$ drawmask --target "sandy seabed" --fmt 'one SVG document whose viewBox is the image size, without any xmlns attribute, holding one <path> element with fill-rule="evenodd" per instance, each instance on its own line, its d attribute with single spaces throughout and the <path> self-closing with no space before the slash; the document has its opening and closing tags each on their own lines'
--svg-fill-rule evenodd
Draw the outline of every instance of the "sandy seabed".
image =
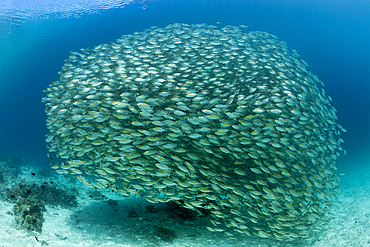
<svg viewBox="0 0 370 247">
<path fill-rule="evenodd" d="M 4 201 L 0 201 L 0 247 L 53 246 L 74 247 L 80 246 L 103 247 L 169 246 L 179 247 L 192 246 L 216 246 L 220 247 L 227 246 L 254 246 L 258 247 L 277 246 L 276 242 L 272 243 L 267 240 L 255 239 L 248 239 L 243 235 L 232 238 L 225 238 L 225 234 L 209 231 L 204 227 L 211 226 L 207 217 L 200 217 L 195 220 L 178 219 L 169 217 L 168 207 L 163 204 L 153 204 L 155 208 L 155 213 L 151 213 L 144 209 L 151 203 L 139 198 L 125 198 L 113 192 L 101 191 L 105 198 L 99 199 L 89 197 L 92 191 L 82 184 L 73 182 L 69 179 L 57 174 L 51 178 L 54 183 L 72 186 L 78 188 L 78 207 L 71 210 L 58 207 L 46 206 L 42 233 L 29 233 L 17 228 L 12 212 L 14 204 Z M 341 177 L 341 181 L 338 207 L 332 210 L 334 217 L 315 243 L 301 246 L 326 247 L 365 247 L 370 245 L 370 168 L 366 162 L 350 170 L 346 170 L 347 174 Z M 177 235 L 173 242 L 165 242 L 154 233 L 158 226 L 164 227 L 174 230 Z M 31 183 L 46 179 L 36 176 L 29 175 L 34 171 L 37 175 L 37 168 L 23 168 L 21 175 L 16 179 L 23 179 Z M 107 203 L 108 198 L 117 202 L 114 206 Z M 133 210 L 136 215 L 129 217 Z"/>
</svg>

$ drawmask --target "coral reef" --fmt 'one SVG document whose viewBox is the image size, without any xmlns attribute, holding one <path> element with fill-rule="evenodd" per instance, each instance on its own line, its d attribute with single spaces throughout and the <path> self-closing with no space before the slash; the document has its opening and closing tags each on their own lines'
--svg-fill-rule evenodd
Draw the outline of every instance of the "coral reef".
<svg viewBox="0 0 370 247">
<path fill-rule="evenodd" d="M 65 208 L 72 208 L 77 207 L 77 203 L 76 198 L 77 192 L 75 189 L 63 190 L 53 183 L 49 182 L 31 183 L 29 184 L 24 181 L 20 181 L 10 188 L 5 188 L 0 196 L 4 199 L 15 204 L 13 208 L 13 213 L 17 226 L 21 229 L 31 232 L 35 231 L 41 233 L 44 219 L 43 214 L 46 210 L 45 205 L 54 206 L 59 206 Z M 1 171 L 0 176 L 1 178 Z"/>
<path fill-rule="evenodd" d="M 35 231 L 41 233 L 42 231 L 42 225 L 44 220 L 43 215 L 44 210 L 45 212 L 45 203 L 40 200 L 37 195 L 31 195 L 25 198 L 18 196 L 16 203 L 13 209 L 15 220 L 18 227 L 23 229 L 27 231 Z"/>
<path fill-rule="evenodd" d="M 36 196 L 43 202 L 47 205 L 56 206 L 60 206 L 64 208 L 72 208 L 77 206 L 76 196 L 78 191 L 70 187 L 69 191 L 58 188 L 55 184 L 51 184 L 46 182 L 42 182 L 41 184 L 31 183 L 33 184 L 26 184 L 25 182 L 21 182 L 10 189 L 6 189 L 7 199 L 13 202 L 19 197 L 26 198 L 30 195 Z"/>
</svg>

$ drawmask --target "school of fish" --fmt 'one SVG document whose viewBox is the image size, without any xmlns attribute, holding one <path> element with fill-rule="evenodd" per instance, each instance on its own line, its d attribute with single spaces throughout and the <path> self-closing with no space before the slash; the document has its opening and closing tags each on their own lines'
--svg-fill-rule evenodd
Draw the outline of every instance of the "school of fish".
<svg viewBox="0 0 370 247">
<path fill-rule="evenodd" d="M 225 231 L 229 236 L 234 231 L 252 236 L 283 241 L 299 241 L 312 240 L 330 218 L 330 209 L 336 202 L 339 180 L 336 171 L 336 159 L 343 154 L 341 133 L 346 131 L 337 121 L 336 110 L 331 105 L 331 97 L 325 95 L 322 82 L 310 72 L 307 63 L 301 59 L 297 52 L 288 48 L 285 42 L 268 33 L 255 31 L 244 33 L 240 27 L 228 26 L 221 28 L 211 25 L 172 24 L 163 28 L 153 27 L 143 31 L 123 36 L 114 43 L 99 45 L 92 49 L 83 49 L 79 52 L 72 52 L 60 72 L 60 79 L 52 83 L 45 91 L 48 95 L 42 99 L 46 105 L 47 125 L 49 132 L 46 136 L 49 151 L 55 153 L 61 162 L 52 166 L 59 174 L 70 174 L 90 188 L 110 188 L 126 196 L 133 194 L 141 196 L 154 203 L 174 201 L 187 208 L 201 213 L 201 209 L 209 209 L 211 216 L 210 231 Z"/>
</svg>

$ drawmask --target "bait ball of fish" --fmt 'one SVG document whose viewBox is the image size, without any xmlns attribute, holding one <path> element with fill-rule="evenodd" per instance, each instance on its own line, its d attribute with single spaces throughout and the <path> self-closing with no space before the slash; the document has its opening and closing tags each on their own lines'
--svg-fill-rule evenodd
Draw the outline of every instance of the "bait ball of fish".
<svg viewBox="0 0 370 247">
<path fill-rule="evenodd" d="M 331 98 L 325 95 L 322 82 L 310 72 L 307 63 L 301 60 L 297 52 L 288 48 L 285 42 L 266 32 L 254 32 L 244 33 L 239 27 L 227 26 L 221 29 L 207 24 L 194 25 L 174 24 L 163 28 L 154 27 L 143 31 L 123 36 L 114 43 L 102 45 L 72 53 L 60 72 L 60 79 L 48 87 L 45 98 L 48 132 L 46 139 L 50 152 L 54 152 L 64 163 L 52 165 L 59 174 L 71 174 L 90 188 L 111 188 L 126 196 L 133 194 L 142 196 L 151 202 L 163 202 L 174 201 L 191 210 L 209 209 L 212 217 L 210 231 L 224 231 L 228 228 L 247 235 L 284 241 L 312 240 L 328 219 L 328 210 L 336 201 L 339 180 L 336 174 L 336 161 L 342 151 L 340 133 L 345 130 L 337 122 L 336 110 L 330 104 Z"/>
</svg>

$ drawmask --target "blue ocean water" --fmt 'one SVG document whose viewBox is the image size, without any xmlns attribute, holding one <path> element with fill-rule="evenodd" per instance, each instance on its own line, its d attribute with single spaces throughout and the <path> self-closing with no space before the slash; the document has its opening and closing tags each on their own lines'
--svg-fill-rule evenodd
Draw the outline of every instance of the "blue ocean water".
<svg viewBox="0 0 370 247">
<path fill-rule="evenodd" d="M 40 7 L 29 10 L 24 8 L 24 16 L 14 7 L 2 14 L 0 29 L 0 106 L 0 151 L 12 155 L 19 155 L 28 161 L 42 166 L 47 164 L 46 151 L 44 137 L 46 133 L 44 107 L 40 100 L 44 95 L 42 91 L 53 81 L 58 80 L 58 73 L 70 52 L 115 40 L 121 36 L 153 26 L 162 27 L 175 22 L 192 24 L 199 23 L 226 25 L 248 25 L 247 31 L 256 30 L 268 32 L 275 35 L 299 52 L 302 57 L 325 84 L 327 94 L 333 98 L 333 104 L 338 111 L 339 122 L 348 130 L 348 134 L 344 134 L 345 145 L 348 155 L 344 160 L 366 153 L 369 149 L 368 140 L 370 136 L 369 124 L 370 116 L 370 83 L 368 83 L 370 76 L 369 64 L 370 50 L 370 2 L 362 0 L 350 1 L 319 0 L 307 1 L 269 1 L 227 0 L 229 1 L 185 0 L 170 1 L 160 0 L 158 1 L 134 1 L 114 8 L 98 9 L 86 13 L 82 11 L 64 10 L 65 6 L 57 4 L 56 11 L 46 12 L 47 7 Z M 19 8 L 25 7 L 19 1 Z"/>
</svg>

